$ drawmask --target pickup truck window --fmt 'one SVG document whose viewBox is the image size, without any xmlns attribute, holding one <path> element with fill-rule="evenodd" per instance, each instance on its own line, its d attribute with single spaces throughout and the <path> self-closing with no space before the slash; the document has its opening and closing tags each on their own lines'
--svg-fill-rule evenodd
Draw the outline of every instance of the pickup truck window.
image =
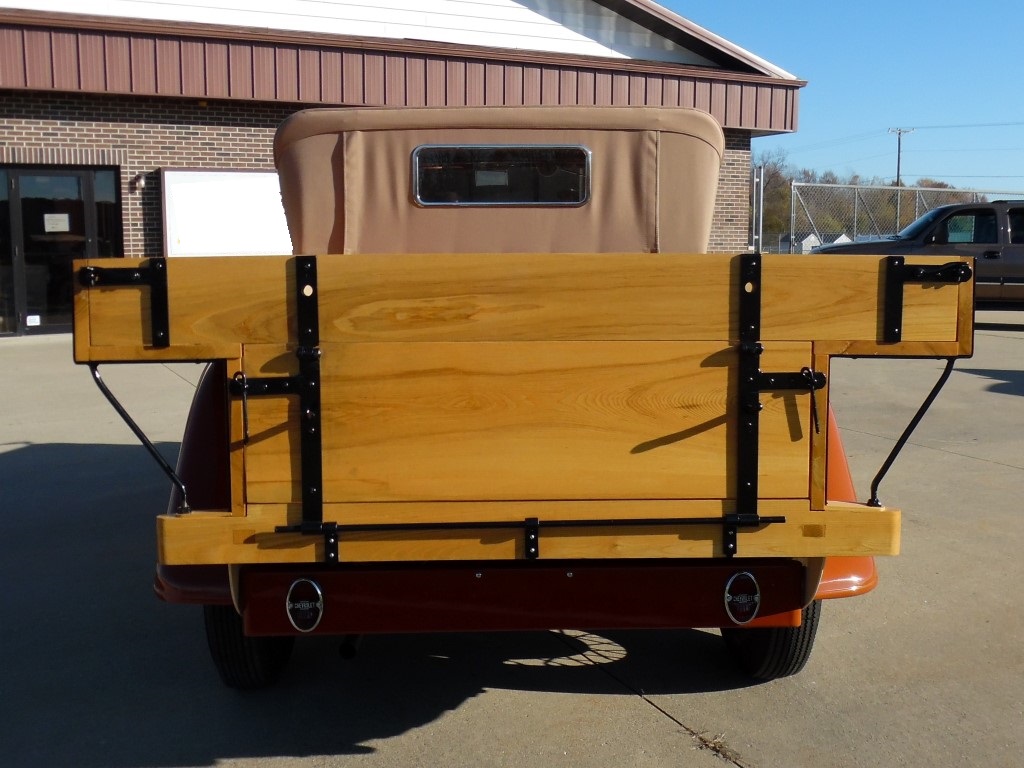
<svg viewBox="0 0 1024 768">
<path fill-rule="evenodd" d="M 581 146 L 523 145 L 466 146 L 454 145 L 423 145 L 413 150 L 414 199 L 421 206 L 578 206 L 588 202 L 590 190 L 590 151 Z"/>
<path fill-rule="evenodd" d="M 1013 209 L 1009 211 L 1010 233 L 1010 242 L 1013 244 L 1024 244 L 1024 209 Z"/>
<path fill-rule="evenodd" d="M 944 223 L 946 236 L 944 243 L 966 243 L 985 244 L 998 242 L 998 232 L 995 212 L 991 209 L 959 213 L 949 217 Z"/>
</svg>

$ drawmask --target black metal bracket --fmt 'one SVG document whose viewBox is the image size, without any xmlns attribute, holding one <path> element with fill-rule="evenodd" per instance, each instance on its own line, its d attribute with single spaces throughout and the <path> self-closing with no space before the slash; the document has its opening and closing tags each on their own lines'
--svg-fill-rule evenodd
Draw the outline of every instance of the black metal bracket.
<svg viewBox="0 0 1024 768">
<path fill-rule="evenodd" d="M 138 267 L 109 267 L 87 266 L 79 270 L 78 277 L 80 284 L 87 287 L 149 286 L 150 290 L 150 313 L 153 348 L 167 348 L 170 344 L 167 267 L 167 260 L 163 257 L 154 257 Z"/>
<path fill-rule="evenodd" d="M 242 373 L 236 374 L 229 384 L 230 393 L 243 400 L 243 425 L 244 441 L 248 443 L 248 397 L 297 395 L 299 399 L 300 425 L 300 457 L 302 520 L 298 526 L 278 527 L 279 531 L 297 531 L 308 534 L 326 534 L 323 522 L 321 404 L 321 387 L 316 257 L 296 257 L 296 292 L 297 344 L 295 352 L 299 365 L 298 375 L 283 377 L 249 377 Z"/>
<path fill-rule="evenodd" d="M 360 533 L 381 533 L 431 531 L 521 530 L 524 546 L 522 559 L 537 560 L 540 556 L 541 529 L 594 528 L 622 528 L 641 529 L 654 527 L 663 528 L 678 528 L 698 525 L 705 526 L 722 525 L 722 516 L 687 518 L 642 518 L 547 520 L 532 518 L 516 520 L 402 523 L 369 523 L 347 524 L 324 522 L 315 527 L 310 527 L 304 530 L 301 525 L 277 527 L 277 532 L 300 533 L 322 535 L 324 539 L 325 563 L 340 563 L 339 546 L 345 534 Z M 750 524 L 755 526 L 785 522 L 785 518 L 780 516 L 758 518 Z"/>
<path fill-rule="evenodd" d="M 908 283 L 929 283 L 954 284 L 967 282 L 973 274 L 971 267 L 965 262 L 951 262 L 941 265 L 907 265 L 903 256 L 890 256 L 886 258 L 883 315 L 883 339 L 885 343 L 897 343 L 902 340 L 903 324 L 904 286 Z"/>
<path fill-rule="evenodd" d="M 531 560 L 539 558 L 539 522 L 538 518 L 527 518 L 524 524 L 524 551 L 525 559 Z"/>
<path fill-rule="evenodd" d="M 762 391 L 783 390 L 805 390 L 812 394 L 812 417 L 817 431 L 818 423 L 814 392 L 826 385 L 826 376 L 807 367 L 798 372 L 765 373 L 760 370 L 760 357 L 764 350 L 761 340 L 761 254 L 740 255 L 740 267 L 738 300 L 739 332 L 738 356 L 739 416 L 737 434 L 737 467 L 736 512 L 724 516 L 723 551 L 728 558 L 736 555 L 738 550 L 738 532 L 741 527 L 756 527 L 771 523 L 786 522 L 782 516 L 765 517 L 758 514 L 759 438 L 759 417 L 762 406 L 759 396 Z"/>
</svg>

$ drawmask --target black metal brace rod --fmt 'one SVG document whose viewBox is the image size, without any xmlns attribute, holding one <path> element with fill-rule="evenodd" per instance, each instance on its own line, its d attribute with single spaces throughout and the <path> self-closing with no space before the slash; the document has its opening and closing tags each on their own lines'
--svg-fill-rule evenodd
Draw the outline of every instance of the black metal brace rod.
<svg viewBox="0 0 1024 768">
<path fill-rule="evenodd" d="M 878 496 L 878 487 L 916 428 L 947 381 L 953 369 L 956 359 L 955 357 L 946 358 L 946 365 L 938 380 L 903 432 L 874 478 L 871 485 L 871 495 L 867 503 L 868 506 L 877 507 L 881 506 Z"/>
<path fill-rule="evenodd" d="M 112 393 L 103 380 L 99 372 L 97 363 L 88 363 L 94 381 L 101 392 L 126 424 L 158 464 L 180 493 L 181 499 L 179 506 L 179 513 L 185 514 L 191 511 L 188 501 L 186 488 L 175 471 L 159 452 L 153 444 Z"/>
</svg>

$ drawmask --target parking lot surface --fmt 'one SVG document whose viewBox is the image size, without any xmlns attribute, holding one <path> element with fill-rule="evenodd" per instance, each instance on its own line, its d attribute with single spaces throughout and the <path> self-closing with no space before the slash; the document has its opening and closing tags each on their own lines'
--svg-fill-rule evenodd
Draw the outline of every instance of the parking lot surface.
<svg viewBox="0 0 1024 768">
<path fill-rule="evenodd" d="M 867 597 L 826 602 L 815 651 L 805 671 L 791 678 L 753 686 L 732 669 L 716 633 L 703 631 L 400 636 L 367 637 L 353 660 L 340 658 L 334 641 L 302 641 L 278 688 L 244 695 L 222 687 L 208 657 L 199 609 L 162 604 L 153 596 L 154 518 L 164 507 L 169 483 L 80 368 L 72 365 L 70 336 L 0 339 L 0 498 L 0 709 L 0 765 L 31 766 L 451 766 L 1018 766 L 1024 753 L 1024 623 L 1022 619 L 1024 455 L 1024 314 L 979 312 L 975 357 L 961 362 L 880 488 L 882 502 L 904 509 L 902 555 L 880 561 L 881 585 Z M 832 398 L 861 497 L 866 498 L 871 478 L 941 371 L 939 361 L 836 360 L 831 373 Z M 102 368 L 110 387 L 169 459 L 174 457 L 199 366 L 157 365 Z"/>
</svg>

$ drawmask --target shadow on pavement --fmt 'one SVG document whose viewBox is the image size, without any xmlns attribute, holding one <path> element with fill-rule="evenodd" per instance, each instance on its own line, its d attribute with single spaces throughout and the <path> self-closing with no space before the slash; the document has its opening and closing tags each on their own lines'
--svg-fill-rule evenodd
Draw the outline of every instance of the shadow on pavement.
<svg viewBox="0 0 1024 768">
<path fill-rule="evenodd" d="M 1007 369 L 1003 370 L 991 369 L 963 368 L 957 367 L 956 372 L 964 373 L 987 379 L 992 382 L 986 389 L 991 392 L 999 394 L 1018 395 L 1024 395 L 1024 371 L 1017 369 Z"/>
<path fill-rule="evenodd" d="M 367 742 L 400 734 L 430 722 L 492 688 L 605 695 L 692 693 L 738 688 L 748 684 L 732 668 L 716 635 L 697 631 L 622 632 L 572 635 L 557 632 L 383 636 L 366 637 L 355 660 L 342 660 L 332 639 L 301 639 L 280 685 L 269 691 L 244 694 L 223 688 L 208 656 L 198 607 L 164 605 L 153 596 L 154 516 L 163 511 L 169 484 L 143 448 L 137 446 L 49 444 L 0 447 L 0 485 L 5 503 L 0 525 L 0 609 L 4 618 L 0 632 L 0 695 L 6 705 L 0 728 L 4 764 L 22 766 L 202 766 L 237 757 L 361 754 L 375 751 Z M 162 444 L 159 448 L 172 461 L 178 445 Z"/>
</svg>

